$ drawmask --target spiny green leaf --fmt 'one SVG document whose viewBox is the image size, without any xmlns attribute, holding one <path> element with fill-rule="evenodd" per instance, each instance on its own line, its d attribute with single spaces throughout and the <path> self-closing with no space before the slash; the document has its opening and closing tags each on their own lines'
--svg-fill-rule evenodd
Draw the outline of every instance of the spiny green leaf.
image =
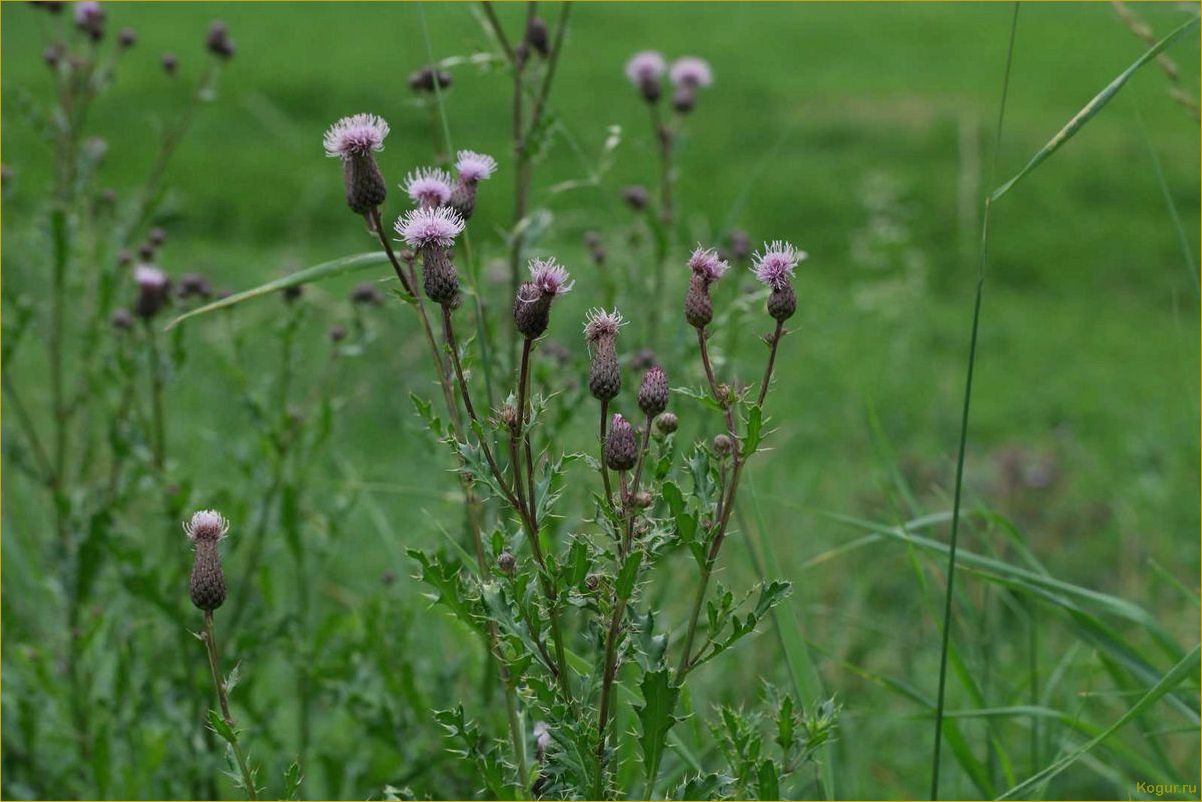
<svg viewBox="0 0 1202 802">
<path fill-rule="evenodd" d="M 636 708 L 642 731 L 639 739 L 646 776 L 650 783 L 654 780 L 664 748 L 665 740 L 669 730 L 677 721 L 673 714 L 679 694 L 679 688 L 672 685 L 670 679 L 670 670 L 665 668 L 657 671 L 644 673 L 640 686 L 645 704 Z"/>
</svg>

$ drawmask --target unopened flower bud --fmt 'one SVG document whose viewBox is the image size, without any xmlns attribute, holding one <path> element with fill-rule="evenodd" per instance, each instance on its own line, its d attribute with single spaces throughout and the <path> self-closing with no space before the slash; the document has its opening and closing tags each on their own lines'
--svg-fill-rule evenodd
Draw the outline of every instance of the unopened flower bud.
<svg viewBox="0 0 1202 802">
<path fill-rule="evenodd" d="M 520 420 L 516 407 L 512 404 L 507 404 L 503 405 L 498 414 L 498 419 L 501 424 L 511 431 L 517 431 Z"/>
<path fill-rule="evenodd" d="M 227 26 L 222 21 L 213 21 L 206 35 L 206 48 L 214 55 L 223 60 L 228 60 L 235 54 L 235 46 L 229 36 Z"/>
<path fill-rule="evenodd" d="M 133 263 L 134 257 L 134 253 L 129 249 L 123 249 L 118 252 L 117 259 L 118 266 L 127 266 Z"/>
<path fill-rule="evenodd" d="M 531 17 L 527 26 L 525 37 L 525 42 L 536 52 L 544 58 L 548 56 L 549 52 L 549 41 L 547 25 L 540 17 Z"/>
<path fill-rule="evenodd" d="M 204 510 L 195 513 L 184 525 L 184 529 L 195 550 L 194 562 L 190 577 L 189 587 L 191 600 L 198 609 L 212 611 L 222 606 L 226 596 L 226 587 L 218 547 L 219 542 L 225 537 L 229 527 L 228 521 L 215 510 Z"/>
<path fill-rule="evenodd" d="M 55 42 L 45 48 L 43 52 L 43 60 L 46 65 L 52 68 L 57 68 L 65 54 L 64 47 L 61 43 Z"/>
<path fill-rule="evenodd" d="M 692 111 L 696 104 L 696 92 L 692 87 L 683 86 L 678 88 L 673 92 L 672 103 L 673 109 L 679 113 L 686 114 Z"/>
<path fill-rule="evenodd" d="M 712 445 L 714 452 L 720 457 L 724 457 L 730 453 L 733 447 L 733 440 L 726 434 L 720 433 L 713 438 Z"/>
<path fill-rule="evenodd" d="M 173 76 L 176 74 L 178 67 L 178 58 L 172 53 L 169 52 L 162 54 L 160 61 L 162 68 L 169 76 Z"/>
<path fill-rule="evenodd" d="M 603 448 L 603 453 L 607 466 L 611 469 L 617 471 L 624 471 L 633 468 L 637 462 L 638 448 L 636 437 L 633 428 L 620 414 L 614 414 Z"/>
<path fill-rule="evenodd" d="M 621 387 L 621 374 L 616 352 L 616 337 L 623 322 L 621 315 L 616 308 L 610 312 L 600 309 L 591 310 L 588 314 L 584 331 L 586 339 L 592 353 L 588 381 L 591 394 L 600 401 L 608 401 L 617 396 Z"/>
<path fill-rule="evenodd" d="M 419 93 L 433 93 L 436 87 L 441 90 L 448 89 L 452 83 L 451 73 L 440 70 L 436 70 L 430 66 L 426 66 L 410 74 L 407 81 L 410 88 Z"/>
<path fill-rule="evenodd" d="M 666 409 L 669 398 L 669 384 L 665 373 L 660 366 L 652 366 L 644 375 L 637 396 L 639 407 L 649 418 L 654 418 Z"/>
<path fill-rule="evenodd" d="M 188 273 L 181 276 L 177 293 L 179 298 L 184 299 L 195 297 L 205 300 L 211 297 L 213 292 L 208 280 L 200 273 Z"/>
<path fill-rule="evenodd" d="M 286 287 L 282 290 L 282 297 L 286 304 L 291 304 L 298 300 L 303 296 L 304 288 L 302 284 L 297 284 Z"/>
<path fill-rule="evenodd" d="M 633 496 L 632 502 L 635 507 L 642 509 L 650 508 L 653 502 L 653 498 L 650 492 L 646 490 L 641 490 Z"/>
<path fill-rule="evenodd" d="M 508 550 L 503 550 L 497 558 L 497 566 L 499 571 L 506 576 L 513 576 L 516 570 L 517 561 L 515 555 Z"/>
<path fill-rule="evenodd" d="M 345 327 L 340 324 L 334 324 L 328 331 L 328 335 L 331 342 L 335 344 L 339 343 L 345 339 L 347 335 L 347 331 Z"/>
<path fill-rule="evenodd" d="M 514 318 L 517 329 L 526 339 L 535 339 L 544 333 L 549 323 L 549 312 L 554 298 L 569 291 L 573 285 L 565 268 L 558 264 L 553 257 L 543 260 L 531 260 L 529 267 L 531 279 L 520 286 L 514 302 Z"/>
<path fill-rule="evenodd" d="M 368 282 L 357 284 L 350 293 L 350 299 L 353 304 L 379 306 L 383 301 L 383 296 L 374 283 Z"/>
<path fill-rule="evenodd" d="M 118 45 L 121 50 L 127 50 L 133 46 L 137 40 L 137 35 L 135 30 L 127 27 L 122 29 L 119 33 L 118 38 Z"/>
<path fill-rule="evenodd" d="M 623 198 L 629 207 L 636 211 L 642 211 L 648 206 L 649 200 L 649 194 L 646 188 L 640 185 L 631 185 L 624 188 L 622 192 Z"/>
<path fill-rule="evenodd" d="M 678 418 L 674 413 L 666 412 L 657 417 L 655 424 L 658 431 L 665 435 L 670 434 L 676 431 L 678 427 Z"/>
<path fill-rule="evenodd" d="M 731 256 L 735 259 L 740 261 L 746 259 L 751 253 L 751 243 L 750 238 L 746 231 L 739 229 L 734 229 L 730 231 L 728 238 Z"/>
</svg>

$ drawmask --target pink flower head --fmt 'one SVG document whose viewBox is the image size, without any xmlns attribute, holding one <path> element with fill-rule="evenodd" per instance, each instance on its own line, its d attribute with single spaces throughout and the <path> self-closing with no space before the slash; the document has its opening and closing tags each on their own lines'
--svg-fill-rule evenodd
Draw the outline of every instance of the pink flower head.
<svg viewBox="0 0 1202 802">
<path fill-rule="evenodd" d="M 473 183 L 488 179 L 498 166 L 494 158 L 488 155 L 466 150 L 462 150 L 457 153 L 456 169 L 461 179 L 466 182 Z"/>
<path fill-rule="evenodd" d="M 710 86 L 713 81 L 712 71 L 708 62 L 700 58 L 687 56 L 677 59 L 672 65 L 670 71 L 670 79 L 675 86 L 693 88 L 704 88 Z"/>
<path fill-rule="evenodd" d="M 193 541 L 216 542 L 224 538 L 229 528 L 229 522 L 217 510 L 202 510 L 193 514 L 190 520 L 182 525 L 189 540 Z"/>
<path fill-rule="evenodd" d="M 636 86 L 640 86 L 647 82 L 657 81 L 662 77 L 667 68 L 667 63 L 663 56 L 657 51 L 642 51 L 632 56 L 625 66 L 625 73 L 628 79 Z"/>
<path fill-rule="evenodd" d="M 586 323 L 584 330 L 586 341 L 591 344 L 598 342 L 603 339 L 615 337 L 618 333 L 620 328 L 625 322 L 620 312 L 615 307 L 611 312 L 598 308 L 588 311 L 586 318 Z"/>
<path fill-rule="evenodd" d="M 105 11 L 100 3 L 93 0 L 85 0 L 74 4 L 74 17 L 76 25 L 83 29 L 89 29 L 102 23 L 105 17 Z"/>
<path fill-rule="evenodd" d="M 763 253 L 755 253 L 755 263 L 752 269 L 759 281 L 776 289 L 782 289 L 792 277 L 796 266 L 808 257 L 807 252 L 796 249 L 792 244 L 778 240 L 771 243 L 765 243 Z"/>
<path fill-rule="evenodd" d="M 413 202 L 423 206 L 440 206 L 444 204 L 450 199 L 452 192 L 452 178 L 448 173 L 438 168 L 422 167 L 410 173 L 405 179 L 404 188 Z"/>
<path fill-rule="evenodd" d="M 630 425 L 620 413 L 614 413 L 611 419 L 611 429 L 616 430 L 622 429 L 623 427 L 627 428 L 631 428 Z"/>
<path fill-rule="evenodd" d="M 455 237 L 464 230 L 464 222 L 460 214 L 447 206 L 415 209 L 407 213 L 396 222 L 395 230 L 411 248 L 423 248 L 435 245 L 444 248 L 450 248 L 454 243 Z"/>
<path fill-rule="evenodd" d="M 373 151 L 382 150 L 384 138 L 388 135 L 390 127 L 381 117 L 365 113 L 342 118 L 327 130 L 322 140 L 327 156 L 341 158 L 346 160 L 356 156 L 364 156 Z"/>
<path fill-rule="evenodd" d="M 135 282 L 141 290 L 146 291 L 160 292 L 166 290 L 169 283 L 169 278 L 163 271 L 149 264 L 142 264 L 135 267 L 133 277 Z"/>
<path fill-rule="evenodd" d="M 558 264 L 554 257 L 543 260 L 535 259 L 530 261 L 529 268 L 531 275 L 531 283 L 539 292 L 543 296 L 552 296 L 564 294 L 572 289 L 574 282 L 568 282 L 569 274 L 563 266 Z"/>
<path fill-rule="evenodd" d="M 699 245 L 691 254 L 688 264 L 692 271 L 697 275 L 712 283 L 720 279 L 729 268 L 729 263 L 719 257 L 717 250 L 712 248 L 706 249 Z"/>
</svg>

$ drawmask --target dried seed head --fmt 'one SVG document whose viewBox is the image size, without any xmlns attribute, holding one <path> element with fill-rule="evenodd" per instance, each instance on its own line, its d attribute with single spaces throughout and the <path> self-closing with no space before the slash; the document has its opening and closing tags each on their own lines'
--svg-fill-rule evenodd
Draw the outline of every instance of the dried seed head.
<svg viewBox="0 0 1202 802">
<path fill-rule="evenodd" d="M 138 296 L 135 306 L 135 311 L 138 316 L 146 320 L 153 318 L 169 300 L 170 288 L 170 281 L 167 275 L 158 268 L 148 264 L 140 264 L 134 270 L 134 280 L 138 288 Z"/>
<path fill-rule="evenodd" d="M 214 55 L 223 60 L 228 61 L 235 54 L 235 45 L 229 36 L 227 26 L 222 21 L 212 21 L 206 36 L 206 48 Z"/>
<path fill-rule="evenodd" d="M 513 576 L 516 570 L 517 561 L 515 555 L 508 550 L 503 550 L 497 558 L 497 566 L 499 571 L 506 576 Z"/>
<path fill-rule="evenodd" d="M 617 471 L 624 471 L 633 468 L 637 462 L 638 448 L 635 434 L 631 425 L 619 414 L 615 414 L 612 419 L 603 449 L 603 453 L 607 466 L 611 469 Z"/>
<path fill-rule="evenodd" d="M 660 366 L 652 366 L 644 375 L 637 396 L 639 407 L 649 418 L 654 418 L 666 409 L 669 398 L 669 384 L 665 373 Z"/>
<path fill-rule="evenodd" d="M 733 441 L 727 434 L 721 433 L 712 438 L 712 446 L 715 454 L 720 457 L 724 457 L 730 453 L 733 447 Z"/>
<path fill-rule="evenodd" d="M 670 434 L 676 431 L 678 427 L 678 419 L 676 415 L 670 412 L 665 412 L 657 417 L 655 424 L 657 429 L 660 433 L 665 435 Z"/>
<path fill-rule="evenodd" d="M 226 587 L 217 543 L 228 533 L 229 522 L 215 510 L 203 510 L 195 513 L 190 520 L 184 524 L 184 529 L 195 548 L 194 564 L 190 576 L 189 590 L 192 603 L 201 610 L 211 611 L 220 607 L 226 598 Z"/>
<path fill-rule="evenodd" d="M 637 87 L 646 101 L 650 103 L 657 102 L 662 92 L 661 82 L 663 76 L 667 69 L 667 64 L 663 56 L 655 51 L 643 51 L 635 54 L 628 62 L 625 69 L 626 75 L 633 85 Z"/>
<path fill-rule="evenodd" d="M 634 211 L 642 211 L 648 206 L 649 200 L 649 194 L 647 189 L 640 185 L 631 185 L 625 187 L 622 192 L 623 199 Z"/>
<path fill-rule="evenodd" d="M 679 58 L 673 62 L 670 71 L 670 79 L 674 86 L 696 89 L 709 87 L 713 81 L 712 69 L 706 60 L 696 57 L 687 56 Z"/>
<path fill-rule="evenodd" d="M 771 243 L 765 243 L 763 252 L 755 254 L 755 263 L 752 268 L 757 280 L 775 289 L 779 289 L 787 285 L 793 276 L 794 270 L 798 264 L 808 258 L 808 253 L 795 248 L 792 244 L 778 240 Z"/>
<path fill-rule="evenodd" d="M 452 193 L 452 177 L 446 171 L 431 167 L 421 167 L 410 173 L 405 178 L 404 189 L 414 203 L 421 207 L 436 207 L 444 205 L 450 200 Z"/>
<path fill-rule="evenodd" d="M 358 305 L 380 305 L 383 301 L 383 296 L 374 283 L 369 282 L 365 282 L 357 285 L 353 288 L 349 296 L 352 303 Z"/>
</svg>

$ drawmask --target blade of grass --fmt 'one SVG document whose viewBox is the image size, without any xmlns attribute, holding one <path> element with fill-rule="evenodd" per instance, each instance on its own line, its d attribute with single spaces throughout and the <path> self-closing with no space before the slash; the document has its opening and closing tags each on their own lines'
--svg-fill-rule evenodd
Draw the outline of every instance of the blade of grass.
<svg viewBox="0 0 1202 802">
<path fill-rule="evenodd" d="M 949 644 L 954 592 L 954 577 L 968 427 L 985 273 L 987 267 L 991 202 L 987 197 L 983 211 L 978 266 L 958 449 L 949 549 L 941 648 L 936 710 L 930 798 L 935 801 L 939 795 L 940 764 Z M 1003 80 L 990 169 L 989 184 L 993 182 L 1000 146 L 1016 36 L 1019 7 L 1017 1 L 1013 8 Z"/>
<path fill-rule="evenodd" d="M 787 603 L 776 606 L 772 611 L 774 626 L 783 650 L 795 690 L 802 704 L 812 704 L 824 695 L 820 674 L 808 651 L 801 624 L 792 605 Z M 744 480 L 748 505 L 739 505 L 736 509 L 746 534 L 744 538 L 756 569 L 762 581 L 769 582 L 781 576 L 774 552 L 768 540 L 760 537 L 760 533 L 767 531 L 758 502 L 752 471 L 748 471 Z M 824 799 L 836 799 L 834 752 L 832 745 L 822 747 L 819 769 Z M 743 522 L 742 513 L 749 505 L 757 525 L 750 527 Z"/>
<path fill-rule="evenodd" d="M 350 255 L 304 269 L 266 283 L 252 289 L 237 293 L 197 308 L 175 318 L 166 326 L 165 331 L 169 331 L 188 319 L 206 314 L 291 287 L 298 286 L 319 281 L 349 273 L 388 264 L 388 257 L 382 252 L 369 252 Z"/>
<path fill-rule="evenodd" d="M 1196 645 L 1132 707 L 1110 726 L 1078 748 L 1007 791 L 999 799 L 1021 798 L 1028 790 L 1057 776 L 1120 729 L 1127 723 L 1141 714 L 1174 689 L 1183 679 L 1196 673 L 1202 645 Z"/>
<path fill-rule="evenodd" d="M 1041 148 L 1019 172 L 992 192 L 988 199 L 995 202 L 1006 194 L 1021 180 L 1059 149 L 1107 105 L 1135 73 L 1173 43 L 1198 25 L 1200 19 L 1196 15 L 1166 36 L 1142 55 L 1100 92 L 1075 115 Z"/>
</svg>

